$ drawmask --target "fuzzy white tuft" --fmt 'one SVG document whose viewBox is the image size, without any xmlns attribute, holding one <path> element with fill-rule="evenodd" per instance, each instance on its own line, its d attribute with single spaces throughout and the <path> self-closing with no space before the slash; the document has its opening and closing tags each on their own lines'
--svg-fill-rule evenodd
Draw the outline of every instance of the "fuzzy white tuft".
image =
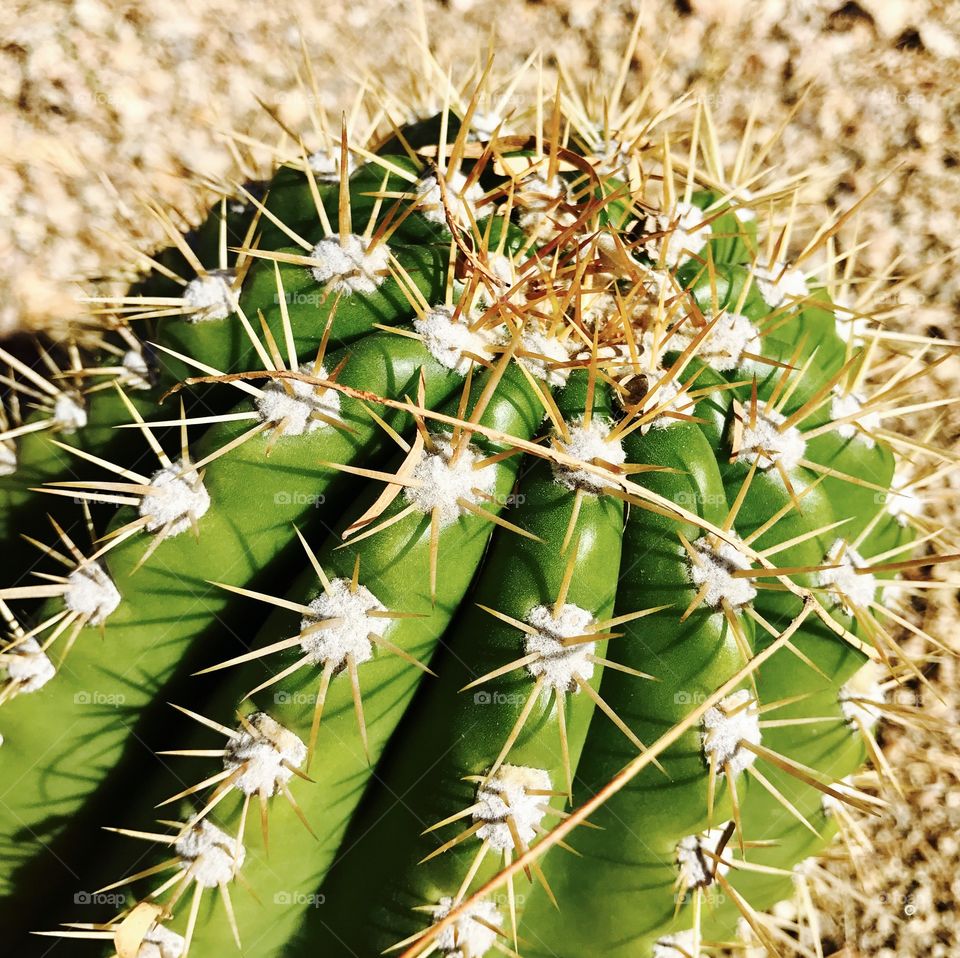
<svg viewBox="0 0 960 958">
<path fill-rule="evenodd" d="M 861 317 L 845 317 L 838 313 L 836 320 L 836 333 L 846 344 L 859 345 L 863 342 L 870 329 L 869 321 Z"/>
<path fill-rule="evenodd" d="M 351 591 L 352 581 L 342 578 L 330 580 L 330 588 L 321 593 L 308 604 L 314 615 L 302 618 L 300 646 L 313 665 L 330 664 L 336 672 L 343 668 L 349 655 L 359 664 L 373 658 L 373 644 L 369 635 L 381 636 L 386 627 L 387 619 L 368 615 L 372 611 L 383 612 L 387 608 L 365 587 L 359 584 L 355 591 Z M 332 618 L 340 621 L 328 628 L 313 630 L 314 626 Z"/>
<path fill-rule="evenodd" d="M 0 442 L 0 477 L 12 475 L 16 472 L 18 465 L 18 459 L 16 449 L 13 444 L 9 444 L 6 442 Z"/>
<path fill-rule="evenodd" d="M 593 616 L 587 611 L 573 604 L 565 604 L 558 615 L 554 615 L 552 606 L 537 605 L 528 615 L 526 621 L 538 631 L 525 635 L 525 655 L 537 654 L 538 658 L 525 666 L 534 678 L 544 677 L 544 689 L 563 693 L 580 691 L 576 678 L 587 681 L 593 676 L 594 666 L 588 657 L 595 652 L 595 642 L 584 642 L 567 646 L 562 643 L 563 639 L 584 635 L 595 623 Z"/>
<path fill-rule="evenodd" d="M 607 323 L 620 316 L 620 308 L 616 297 L 606 292 L 598 293 L 583 293 L 580 298 L 580 318 L 585 327 L 591 331 L 599 327 L 601 331 Z"/>
<path fill-rule="evenodd" d="M 692 958 L 696 947 L 694 930 L 685 930 L 680 932 L 662 937 L 655 942 L 651 958 Z"/>
<path fill-rule="evenodd" d="M 831 815 L 844 808 L 847 803 L 829 794 L 824 793 L 821 798 L 821 806 L 825 815 Z M 831 783 L 831 788 L 842 795 L 854 792 L 855 788 L 853 783 L 852 776 L 846 776 L 842 779 Z"/>
<path fill-rule="evenodd" d="M 924 510 L 924 500 L 910 487 L 913 477 L 908 471 L 899 466 L 894 472 L 889 493 L 886 498 L 886 506 L 888 513 L 894 517 L 900 526 L 906 526 L 912 518 L 920 517 Z"/>
<path fill-rule="evenodd" d="M 504 122 L 504 117 L 494 111 L 475 110 L 471 121 L 469 139 L 484 143 L 489 142 L 500 128 L 498 135 L 502 137 L 511 135 L 510 127 Z"/>
<path fill-rule="evenodd" d="M 908 525 L 910 518 L 920 517 L 924 511 L 924 501 L 908 489 L 891 490 L 887 497 L 887 510 L 895 518 L 899 525 L 904 526 Z"/>
<path fill-rule="evenodd" d="M 460 225 L 469 225 L 470 221 L 468 210 L 475 213 L 475 207 L 483 198 L 485 192 L 477 181 L 467 187 L 467 177 L 458 171 L 445 174 L 445 196 L 453 221 Z M 446 224 L 446 211 L 440 186 L 436 174 L 429 174 L 416 183 L 416 207 L 427 221 L 439 224 Z"/>
<path fill-rule="evenodd" d="M 569 442 L 558 439 L 557 444 L 561 451 L 585 463 L 599 462 L 614 467 L 622 466 L 626 460 L 626 453 L 620 440 L 608 440 L 612 424 L 599 417 L 593 417 L 588 425 L 583 425 L 583 418 L 579 417 L 568 424 Z M 553 474 L 556 482 L 569 489 L 574 490 L 579 488 L 595 494 L 615 485 L 612 481 L 586 469 L 572 468 L 554 463 Z"/>
<path fill-rule="evenodd" d="M 224 320 L 237 309 L 238 297 L 233 285 L 236 278 L 233 270 L 215 270 L 196 277 L 187 284 L 183 294 L 183 304 L 187 320 L 191 322 L 202 322 Z"/>
<path fill-rule="evenodd" d="M 602 232 L 595 235 L 595 247 L 601 261 L 606 261 L 607 266 L 611 268 L 613 276 L 618 276 L 625 261 L 630 263 L 634 274 L 648 274 L 652 276 L 662 272 L 640 261 L 634 256 L 625 240 L 617 241 L 611 233 Z M 656 303 L 658 287 L 651 283 L 649 279 L 633 279 L 634 285 L 630 298 L 634 302 L 653 299 Z M 638 293 L 643 293 L 638 298 Z"/>
<path fill-rule="evenodd" d="M 281 434 L 285 436 L 300 436 L 330 425 L 313 414 L 319 413 L 331 419 L 339 421 L 341 408 L 340 395 L 336 390 L 312 385 L 306 382 L 290 379 L 270 380 L 255 403 L 262 422 L 283 423 Z M 322 366 L 315 370 L 312 364 L 306 363 L 299 367 L 299 372 L 321 379 L 326 379 L 330 373 Z"/>
<path fill-rule="evenodd" d="M 224 755 L 224 767 L 231 772 L 245 768 L 233 786 L 247 795 L 271 796 L 294 775 L 292 769 L 299 767 L 306 758 L 307 748 L 299 737 L 263 712 L 256 712 L 246 717 L 246 724 L 239 727 L 227 742 Z"/>
<path fill-rule="evenodd" d="M 747 316 L 731 312 L 720 317 L 696 349 L 696 354 L 718 372 L 728 372 L 742 365 L 744 353 L 760 354 L 761 338 L 755 325 Z M 679 352 L 687 348 L 701 331 L 687 320 L 670 335 L 666 344 L 668 348 Z"/>
<path fill-rule="evenodd" d="M 628 170 L 632 155 L 627 146 L 617 139 L 612 139 L 600 145 L 592 162 L 599 176 L 617 175 L 626 179 Z"/>
<path fill-rule="evenodd" d="M 436 947 L 439 954 L 446 958 L 482 958 L 496 943 L 498 935 L 489 925 L 500 928 L 502 920 L 500 913 L 494 904 L 488 901 L 481 901 L 468 907 L 436 937 Z M 450 897 L 442 897 L 432 911 L 435 923 L 446 917 L 454 909 L 455 901 Z"/>
<path fill-rule="evenodd" d="M 520 208 L 519 224 L 522 229 L 535 235 L 552 229 L 555 222 L 562 227 L 574 222 L 576 218 L 570 211 L 562 210 L 562 206 L 571 202 L 568 184 L 557 175 L 549 181 L 541 175 L 535 173 L 522 178 L 516 187 L 515 202 Z"/>
<path fill-rule="evenodd" d="M 631 412 L 640 411 L 643 415 L 659 410 L 654 417 L 639 426 L 640 434 L 645 434 L 651 429 L 663 429 L 677 422 L 677 418 L 669 413 L 676 412 L 685 413 L 693 403 L 689 399 L 681 398 L 681 389 L 674 380 L 663 381 L 654 393 L 650 391 L 665 376 L 665 370 L 658 366 L 651 370 L 624 377 L 619 381 L 625 392 L 616 394 L 617 399 L 622 408 Z"/>
<path fill-rule="evenodd" d="M 348 236 L 341 246 L 339 234 L 335 233 L 317 242 L 310 255 L 313 264 L 310 269 L 312 275 L 318 283 L 326 283 L 334 293 L 349 295 L 355 293 L 374 293 L 387 277 L 390 252 L 386 243 L 381 242 L 371 248 L 371 240 L 354 234 Z"/>
<path fill-rule="evenodd" d="M 870 319 L 859 314 L 849 297 L 841 293 L 834 298 L 837 335 L 847 344 L 858 345 L 863 342 L 870 329 Z"/>
<path fill-rule="evenodd" d="M 733 571 L 749 569 L 751 565 L 750 559 L 734 546 L 726 542 L 712 540 L 711 536 L 703 536 L 692 544 L 698 561 L 690 560 L 690 575 L 697 589 L 707 586 L 704 603 L 717 609 L 725 598 L 733 608 L 740 608 L 754 599 L 757 593 L 751 581 L 747 578 L 732 576 Z"/>
<path fill-rule="evenodd" d="M 665 234 L 646 240 L 642 246 L 653 262 L 671 268 L 675 267 L 683 260 L 700 252 L 706 244 L 710 235 L 710 227 L 705 223 L 702 211 L 693 204 L 679 202 L 670 213 L 662 213 L 649 217 L 646 224 L 646 232 Z"/>
<path fill-rule="evenodd" d="M 854 393 L 841 394 L 835 393 L 831 402 L 831 419 L 837 420 L 856 415 L 856 419 L 850 419 L 838 425 L 834 431 L 843 439 L 850 439 L 857 438 L 870 448 L 875 447 L 875 440 L 869 433 L 881 426 L 882 420 L 880 415 L 875 412 L 866 412 L 861 415 L 857 415 L 863 407 L 863 401 Z"/>
<path fill-rule="evenodd" d="M 838 699 L 845 722 L 853 726 L 860 722 L 865 728 L 870 729 L 874 727 L 882 715 L 880 707 L 886 700 L 886 692 L 883 682 L 887 673 L 876 663 L 868 662 L 848 679 L 841 689 Z"/>
<path fill-rule="evenodd" d="M 51 423 L 56 430 L 69 435 L 86 426 L 88 418 L 85 406 L 79 397 L 61 391 L 57 396 L 54 402 Z"/>
<path fill-rule="evenodd" d="M 430 436 L 436 452 L 424 452 L 410 477 L 419 485 L 404 488 L 404 497 L 420 511 L 428 514 L 438 508 L 441 528 L 455 521 L 466 511 L 459 503 L 461 499 L 476 505 L 494 492 L 496 480 L 496 467 L 491 464 L 478 469 L 474 466 L 484 457 L 476 448 L 468 443 L 460 452 L 455 462 L 451 462 L 453 450 L 450 440 L 445 436 L 435 433 Z"/>
<path fill-rule="evenodd" d="M 19 642 L 15 647 L 3 652 L 5 657 L 2 666 L 5 670 L 9 680 L 17 685 L 19 692 L 30 693 L 39 690 L 55 676 L 55 669 L 50 659 L 43 651 L 36 639 L 29 637 Z"/>
<path fill-rule="evenodd" d="M 703 729 L 701 734 L 702 748 L 707 760 L 713 759 L 718 772 L 723 771 L 726 764 L 735 776 L 754 764 L 756 757 L 753 752 L 743 747 L 742 743 L 761 744 L 761 733 L 757 706 L 750 690 L 742 689 L 727 696 L 716 706 L 707 710 L 702 720 Z"/>
<path fill-rule="evenodd" d="M 754 199 L 755 195 L 752 191 L 745 187 L 739 187 L 729 198 L 732 204 L 745 204 L 740 205 L 733 209 L 733 215 L 742 223 L 752 222 L 756 220 L 756 211 L 747 205 L 750 201 Z"/>
<path fill-rule="evenodd" d="M 147 519 L 146 529 L 152 533 L 169 525 L 168 536 L 175 536 L 190 528 L 193 520 L 200 519 L 209 508 L 210 498 L 197 473 L 191 469 L 181 476 L 183 462 L 178 460 L 170 466 L 160 469 L 151 477 L 150 484 L 156 492 L 142 496 L 139 508 L 140 515 Z"/>
<path fill-rule="evenodd" d="M 161 925 L 154 925 L 147 932 L 136 954 L 136 958 L 182 958 L 186 945 L 185 939 L 180 935 Z"/>
<path fill-rule="evenodd" d="M 838 313 L 836 320 L 836 333 L 845 343 L 860 346 L 865 340 L 871 329 L 869 321 L 861 317 L 846 318 Z"/>
<path fill-rule="evenodd" d="M 725 863 L 718 863 L 710 854 L 715 855 L 725 832 L 725 824 L 702 832 L 686 836 L 676 844 L 676 861 L 680 876 L 682 888 L 686 890 L 709 886 L 714 880 L 715 874 L 726 875 L 730 866 Z"/>
<path fill-rule="evenodd" d="M 690 400 L 685 398 L 679 399 L 681 395 L 681 388 L 674 380 L 664 382 L 652 395 L 645 397 L 642 407 L 644 414 L 658 408 L 660 411 L 650 422 L 640 427 L 641 433 L 645 433 L 648 429 L 660 429 L 665 428 L 678 421 L 676 417 L 669 415 L 670 412 L 685 412 L 691 404 Z M 657 367 L 648 374 L 648 381 L 651 387 L 661 380 L 666 371 L 661 367 Z"/>
<path fill-rule="evenodd" d="M 767 265 L 755 264 L 752 271 L 754 279 L 754 283 L 765 303 L 772 308 L 777 308 L 787 300 L 801 299 L 809 295 L 804 274 L 798 269 L 779 261 Z"/>
<path fill-rule="evenodd" d="M 630 347 L 625 344 L 599 345 L 596 352 L 599 368 L 603 369 L 610 377 L 621 382 L 627 378 L 643 374 L 646 367 L 646 356 L 642 355 L 644 347 L 631 353 Z M 586 347 L 575 354 L 577 358 L 590 359 L 593 353 L 592 347 Z"/>
<path fill-rule="evenodd" d="M 308 156 L 307 161 L 317 181 L 322 182 L 340 182 L 340 150 L 333 150 L 319 149 Z M 347 169 L 348 176 L 354 172 L 358 165 L 357 161 L 352 155 L 348 153 Z"/>
<path fill-rule="evenodd" d="M 431 309 L 423 316 L 414 320 L 414 328 L 420 335 L 426 348 L 440 364 L 462 375 L 467 373 L 474 361 L 467 353 L 479 356 L 488 356 L 494 338 L 490 331 L 485 329 L 470 329 L 470 323 L 474 317 L 467 312 L 462 312 L 455 318 L 455 309 L 449 306 L 438 306 Z"/>
<path fill-rule="evenodd" d="M 546 178 L 535 172 L 524 177 L 520 181 L 517 194 L 521 199 L 523 207 L 529 210 L 548 210 L 558 202 L 568 197 L 568 186 L 559 176 L 555 176 L 548 182 Z"/>
<path fill-rule="evenodd" d="M 622 408 L 632 411 L 638 410 L 645 414 L 657 409 L 661 410 L 655 417 L 639 427 L 642 435 L 652 428 L 664 428 L 677 421 L 669 412 L 683 412 L 693 404 L 689 398 L 680 399 L 681 387 L 675 378 L 666 378 L 667 372 L 662 363 L 663 341 L 656 341 L 650 332 L 645 332 L 642 338 L 641 354 L 634 360 L 630 355 L 629 349 L 623 346 L 606 348 L 611 359 L 623 358 L 624 365 L 607 367 L 608 373 L 617 380 L 623 391 L 616 392 L 616 398 Z"/>
<path fill-rule="evenodd" d="M 176 841 L 174 848 L 182 870 L 189 870 L 191 878 L 204 888 L 215 888 L 232 880 L 244 862 L 245 852 L 243 845 L 205 819 L 201 819 Z"/>
<path fill-rule="evenodd" d="M 758 410 L 755 423 L 751 426 L 749 410 L 744 409 L 742 413 L 742 434 L 737 456 L 737 460 L 752 463 L 759 460 L 759 468 L 765 471 L 773 467 L 778 463 L 788 472 L 796 468 L 805 453 L 806 441 L 798 428 L 791 426 L 781 431 L 778 427 L 787 418 L 774 410 L 763 412 Z"/>
<path fill-rule="evenodd" d="M 509 850 L 520 854 L 523 850 L 518 848 L 508 819 L 512 820 L 517 837 L 524 846 L 529 847 L 546 813 L 548 797 L 541 794 L 530 794 L 531 791 L 549 791 L 552 787 L 550 776 L 546 770 L 524 766 L 502 765 L 492 777 L 479 786 L 476 795 L 477 806 L 472 815 L 473 822 L 484 822 L 476 834 L 480 840 L 489 842 L 493 849 L 500 852 Z"/>
<path fill-rule="evenodd" d="M 555 337 L 550 337 L 535 329 L 529 329 L 524 331 L 521 337 L 519 363 L 535 377 L 546 381 L 548 385 L 556 387 L 565 385 L 570 374 L 572 367 L 561 365 L 570 362 L 569 346 Z"/>
<path fill-rule="evenodd" d="M 146 360 L 140 351 L 132 349 L 124 353 L 121 361 L 125 371 L 124 384 L 127 388 L 138 390 L 145 390 L 151 388 L 151 371 Z"/>
<path fill-rule="evenodd" d="M 842 539 L 838 539 L 831 545 L 823 562 L 829 565 L 836 564 L 836 568 L 824 569 L 818 573 L 818 584 L 832 593 L 845 610 L 851 613 L 858 609 L 866 608 L 874 599 L 878 586 L 877 577 L 871 573 L 860 573 L 856 571 L 867 564 L 863 557 L 855 550 L 848 547 Z"/>
<path fill-rule="evenodd" d="M 513 260 L 508 256 L 502 253 L 488 252 L 484 265 L 488 273 L 492 274 L 494 279 L 504 292 L 516 283 L 516 268 Z"/>
<path fill-rule="evenodd" d="M 121 602 L 121 596 L 115 585 L 99 563 L 87 563 L 72 571 L 67 578 L 68 589 L 64 594 L 64 602 L 67 609 L 71 612 L 87 617 L 89 625 L 101 626 Z"/>
</svg>

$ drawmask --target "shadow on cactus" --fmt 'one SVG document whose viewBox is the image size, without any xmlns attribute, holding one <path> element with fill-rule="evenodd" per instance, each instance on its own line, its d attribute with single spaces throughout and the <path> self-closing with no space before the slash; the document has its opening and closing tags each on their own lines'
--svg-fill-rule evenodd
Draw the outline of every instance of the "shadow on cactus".
<svg viewBox="0 0 960 958">
<path fill-rule="evenodd" d="M 941 538 L 920 507 L 953 461 L 929 440 L 893 433 L 884 420 L 937 406 L 916 397 L 935 343 L 886 331 L 852 280 L 852 255 L 837 252 L 847 212 L 812 230 L 797 213 L 795 179 L 778 179 L 759 165 L 774 145 L 744 141 L 728 170 L 703 103 L 651 116 L 616 96 L 602 104 L 568 89 L 502 116 L 515 85 L 449 89 L 436 116 L 406 126 L 400 118 L 297 145 L 264 187 L 226 190 L 201 228 L 187 235 L 153 208 L 172 244 L 127 296 L 90 298 L 94 345 L 49 344 L 34 363 L 5 350 L 7 399 L 0 452 L 6 545 L 0 729 L 3 927 L 23 930 L 22 955 L 50 947 L 34 930 L 124 958 L 279 954 L 697 958 L 746 935 L 775 955 L 790 949 L 793 932 L 767 915 L 843 824 L 884 804 L 873 782 L 849 781 L 868 761 L 889 776 L 872 734 L 889 688 L 918 670 L 897 648 L 914 585 L 904 575 L 952 557 L 928 552 Z"/>
</svg>

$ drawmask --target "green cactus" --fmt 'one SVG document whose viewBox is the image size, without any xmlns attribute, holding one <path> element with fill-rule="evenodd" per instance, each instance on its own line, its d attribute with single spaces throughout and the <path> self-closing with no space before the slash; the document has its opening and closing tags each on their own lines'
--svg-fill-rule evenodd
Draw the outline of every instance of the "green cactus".
<svg viewBox="0 0 960 958">
<path fill-rule="evenodd" d="M 823 227 L 789 265 L 790 198 L 740 156 L 737 183 L 724 176 L 702 103 L 687 134 L 657 134 L 657 120 L 605 102 L 606 126 L 590 127 L 582 99 L 534 103 L 526 136 L 477 115 L 482 87 L 462 106 L 362 143 L 347 137 L 310 156 L 303 147 L 264 187 L 223 198 L 188 238 L 155 209 L 172 243 L 127 297 L 94 299 L 95 346 L 51 345 L 45 373 L 5 350 L 12 398 L 3 426 L 3 528 L 10 562 L 0 597 L 8 637 L 0 650 L 2 924 L 25 934 L 19 955 L 48 943 L 25 932 L 93 940 L 122 958 L 197 955 L 413 955 L 695 958 L 733 939 L 742 919 L 773 953 L 779 932 L 760 913 L 791 893 L 797 868 L 831 839 L 842 803 L 868 812 L 879 800 L 844 781 L 866 763 L 885 683 L 910 669 L 890 635 L 905 620 L 896 603 L 902 571 L 950 557 L 913 556 L 934 534 L 915 514 L 916 490 L 940 470 L 937 450 L 881 427 L 914 394 L 922 360 L 866 323 L 867 309 L 834 303 L 834 224 Z M 827 276 L 804 272 L 826 250 Z M 913 480 L 894 470 L 909 454 Z"/>
</svg>

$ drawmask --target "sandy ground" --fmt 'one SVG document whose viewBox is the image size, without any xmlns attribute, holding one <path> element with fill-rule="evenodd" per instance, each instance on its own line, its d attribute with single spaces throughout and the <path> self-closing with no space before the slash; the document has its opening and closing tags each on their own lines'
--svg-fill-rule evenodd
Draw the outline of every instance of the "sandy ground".
<svg viewBox="0 0 960 958">
<path fill-rule="evenodd" d="M 416 15 L 409 4 L 335 0 L 321 5 L 172 0 L 124 3 L 5 0 L 0 57 L 0 249 L 0 328 L 45 324 L 74 310 L 77 278 L 115 272 L 131 259 L 123 241 L 158 240 L 157 226 L 146 219 L 138 198 L 147 194 L 196 218 L 198 190 L 186 173 L 217 178 L 238 174 L 235 159 L 222 140 L 229 129 L 275 140 L 277 128 L 256 102 L 259 96 L 293 126 L 303 126 L 310 105 L 293 84 L 302 33 L 321 84 L 321 106 L 336 114 L 350 102 L 359 79 L 374 69 L 394 91 L 402 91 L 415 47 Z M 960 62 L 960 5 L 892 0 L 730 3 L 725 0 L 651 1 L 643 9 L 641 39 L 627 89 L 637 89 L 661 55 L 665 66 L 653 98 L 659 102 L 696 87 L 708 94 L 723 139 L 734 142 L 752 108 L 760 129 L 772 131 L 797 107 L 777 160 L 794 167 L 827 164 L 817 198 L 832 206 L 849 202 L 889 173 L 863 219 L 863 232 L 874 243 L 865 265 L 878 270 L 899 256 L 902 271 L 928 265 L 956 245 L 960 197 L 960 86 L 955 82 Z M 631 4 L 617 0 L 561 0 L 555 3 L 525 3 L 520 0 L 424 0 L 430 35 L 441 62 L 469 66 L 492 41 L 500 69 L 509 69 L 541 43 L 548 68 L 558 61 L 573 78 L 614 70 L 635 14 Z M 944 324 L 960 301 L 960 281 L 954 268 L 931 268 L 920 285 L 925 300 L 916 320 Z"/>
<path fill-rule="evenodd" d="M 87 278 L 123 274 L 131 265 L 130 245 L 148 248 L 162 235 L 142 210 L 147 195 L 195 222 L 205 200 L 204 179 L 240 178 L 266 170 L 270 151 L 227 148 L 230 130 L 276 143 L 278 127 L 257 102 L 263 99 L 290 127 L 307 127 L 311 105 L 337 116 L 372 70 L 395 95 L 402 95 L 416 51 L 418 18 L 411 4 L 356 0 L 282 6 L 275 1 L 236 4 L 217 0 L 122 3 L 3 0 L 0 73 L 0 330 L 50 326 L 74 314 Z M 865 271 L 923 272 L 903 306 L 900 327 L 930 336 L 960 337 L 960 274 L 956 263 L 941 260 L 960 245 L 960 4 L 907 0 L 731 2 L 727 0 L 651 0 L 643 6 L 641 37 L 626 89 L 636 92 L 663 58 L 652 101 L 659 105 L 690 89 L 708 96 L 722 142 L 735 143 L 753 110 L 759 131 L 773 133 L 792 111 L 794 116 L 771 160 L 790 170 L 823 167 L 808 194 L 811 225 L 822 210 L 848 205 L 881 183 L 860 219 L 859 236 L 872 244 L 859 258 Z M 957 733 L 940 728 L 884 731 L 886 752 L 901 771 L 905 799 L 878 823 L 863 825 L 868 841 L 857 866 L 871 879 L 861 898 L 817 891 L 825 951 L 843 948 L 846 958 L 960 955 L 956 905 L 960 867 Z M 614 71 L 636 11 L 624 0 L 560 0 L 554 3 L 513 0 L 424 0 L 427 28 L 439 60 L 459 70 L 476 62 L 492 42 L 500 71 L 514 68 L 540 43 L 548 77 L 557 64 L 577 79 Z M 955 730 L 960 694 L 948 658 L 927 668 L 937 691 L 907 689 Z M 956 594 L 950 589 L 916 605 L 923 626 L 958 647 Z M 302 35 L 320 83 L 320 103 L 312 104 L 295 86 Z M 955 395 L 960 369 L 949 363 L 939 369 L 931 392 Z M 956 443 L 960 421 L 952 411 L 938 425 L 938 442 Z M 952 497 L 936 504 L 946 526 L 952 521 Z M 831 874 L 854 874 L 849 862 L 830 863 Z"/>
</svg>

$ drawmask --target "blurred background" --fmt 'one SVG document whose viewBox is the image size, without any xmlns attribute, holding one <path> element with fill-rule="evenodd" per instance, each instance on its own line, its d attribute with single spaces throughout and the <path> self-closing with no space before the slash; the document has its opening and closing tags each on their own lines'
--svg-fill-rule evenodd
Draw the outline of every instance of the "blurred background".
<svg viewBox="0 0 960 958">
<path fill-rule="evenodd" d="M 306 125 L 309 105 L 294 83 L 303 37 L 318 78 L 323 108 L 336 118 L 371 70 L 402 97 L 423 25 L 412 3 L 358 0 L 306 3 L 146 0 L 138 2 L 3 0 L 0 59 L 0 329 L 43 324 L 73 311 L 78 278 L 112 273 L 131 259 L 124 242 L 160 241 L 157 226 L 144 218 L 140 197 L 147 196 L 197 219 L 199 178 L 238 176 L 236 156 L 223 143 L 231 130 L 277 143 L 279 128 L 258 103 L 258 97 L 294 129 Z M 913 270 L 938 258 L 956 245 L 960 198 L 960 83 L 960 4 L 924 0 L 751 0 L 649 0 L 640 8 L 641 33 L 627 88 L 637 90 L 662 58 L 663 71 L 652 96 L 661 103 L 692 88 L 708 95 L 722 138 L 735 142 L 752 107 L 761 130 L 772 132 L 796 109 L 775 161 L 797 168 L 823 162 L 830 170 L 817 186 L 828 205 L 846 204 L 890 173 L 862 220 L 873 246 L 865 261 L 875 271 L 902 255 L 901 269 Z M 535 49 L 541 49 L 547 70 L 558 64 L 574 79 L 615 71 L 638 11 L 628 0 L 423 0 L 423 20 L 439 62 L 462 72 L 495 48 L 498 72 L 516 67 Z M 933 268 L 922 280 L 925 324 L 943 324 L 960 301 L 960 283 L 953 268 Z"/>
<path fill-rule="evenodd" d="M 305 47 L 317 79 L 321 109 L 336 119 L 372 74 L 386 95 L 404 99 L 414 72 L 421 97 L 432 87 L 421 49 L 425 34 L 441 66 L 461 75 L 495 49 L 497 73 L 508 73 L 539 49 L 549 92 L 558 68 L 577 82 L 616 72 L 639 10 L 627 0 L 422 0 L 422 4 L 361 0 L 306 3 L 146 0 L 133 2 L 0 0 L 0 335 L 24 328 L 51 328 L 77 313 L 76 297 L 97 279 L 129 273 L 132 247 L 148 249 L 162 242 L 160 227 L 143 212 L 145 197 L 178 212 L 183 223 L 197 222 L 211 195 L 203 184 L 265 174 L 282 124 L 294 130 L 309 128 L 310 96 L 295 83 Z M 960 246 L 960 3 L 931 0 L 752 0 L 649 0 L 639 9 L 640 36 L 627 78 L 627 93 L 639 91 L 661 65 L 650 94 L 655 107 L 688 90 L 703 94 L 715 115 L 720 142 L 735 145 L 753 111 L 761 140 L 791 119 L 769 161 L 788 170 L 821 167 L 804 198 L 809 223 L 879 187 L 859 217 L 857 239 L 871 244 L 858 258 L 864 272 L 918 273 L 914 289 L 903 296 L 900 329 L 938 338 L 960 339 L 960 266 L 946 257 Z M 927 727 L 884 726 L 880 743 L 902 779 L 904 796 L 880 822 L 862 823 L 864 844 L 823 863 L 838 884 L 819 881 L 812 890 L 821 916 L 821 941 L 806 941 L 804 954 L 870 958 L 959 956 L 960 844 L 960 743 L 957 676 L 950 656 L 927 669 L 935 690 L 904 688 L 904 706 L 920 705 L 936 719 Z M 918 623 L 948 643 L 960 648 L 955 591 L 936 591 L 916 608 Z M 938 368 L 932 391 L 957 396 L 960 368 L 955 358 Z M 933 423 L 941 445 L 956 440 L 960 422 L 952 410 Z M 946 489 L 941 507 L 945 524 L 952 522 L 956 490 Z M 864 881 L 859 897 L 843 891 L 847 878 Z M 519 90 L 536 83 L 536 70 L 528 72 Z M 936 566 L 930 577 L 950 577 L 946 566 Z"/>
</svg>

